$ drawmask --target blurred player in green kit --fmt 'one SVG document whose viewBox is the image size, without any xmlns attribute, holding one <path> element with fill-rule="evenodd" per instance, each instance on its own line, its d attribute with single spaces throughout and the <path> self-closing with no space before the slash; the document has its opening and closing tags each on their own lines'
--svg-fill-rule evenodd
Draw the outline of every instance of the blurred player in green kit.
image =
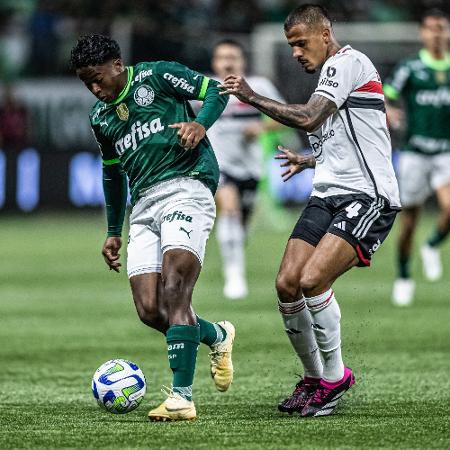
<svg viewBox="0 0 450 450">
<path fill-rule="evenodd" d="M 98 99 L 90 115 L 91 125 L 101 150 L 103 162 L 103 179 L 108 227 L 107 236 L 102 251 L 105 261 L 111 270 L 119 271 L 122 226 L 127 202 L 127 176 L 133 207 L 130 218 L 127 270 L 136 309 L 142 322 L 164 334 L 167 340 L 169 364 L 173 372 L 172 388 L 167 390 L 167 399 L 159 406 L 149 412 L 149 419 L 157 421 L 192 420 L 196 418 L 196 410 L 192 398 L 192 389 L 198 346 L 201 341 L 211 348 L 211 373 L 218 391 L 227 391 L 233 379 L 231 354 L 235 331 L 230 321 L 212 323 L 197 317 L 192 308 L 192 293 L 203 263 L 206 243 L 215 219 L 215 205 L 213 196 L 217 187 L 219 175 L 218 163 L 205 132 L 223 111 L 227 102 L 219 93 L 217 82 L 176 62 L 157 61 L 125 66 L 117 42 L 104 35 L 82 36 L 71 52 L 71 62 L 79 78 Z M 189 105 L 189 100 L 201 100 L 203 105 L 196 118 Z"/>
<path fill-rule="evenodd" d="M 414 299 L 415 283 L 410 274 L 410 260 L 412 252 L 413 237 L 421 207 L 431 193 L 435 193 L 440 211 L 436 228 L 425 244 L 420 247 L 424 274 L 429 281 L 436 281 L 442 277 L 443 270 L 440 257 L 439 246 L 447 236 L 450 228 L 450 55 L 448 48 L 450 37 L 449 19 L 439 10 L 432 10 L 423 15 L 420 31 L 424 48 L 416 55 L 407 59 L 399 64 L 384 89 L 388 104 L 388 115 L 391 123 L 394 127 L 402 122 L 403 112 L 396 103 L 402 97 L 406 114 L 406 142 L 400 156 L 399 181 L 402 207 L 399 242 L 398 247 L 398 277 L 394 285 L 392 296 L 393 303 L 399 306 L 409 305 Z"/>
</svg>

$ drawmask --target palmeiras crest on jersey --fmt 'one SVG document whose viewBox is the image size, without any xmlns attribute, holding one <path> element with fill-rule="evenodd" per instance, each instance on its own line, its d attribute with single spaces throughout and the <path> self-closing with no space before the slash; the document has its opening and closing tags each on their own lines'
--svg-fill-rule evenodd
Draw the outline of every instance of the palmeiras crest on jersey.
<svg viewBox="0 0 450 450">
<path fill-rule="evenodd" d="M 134 94 L 134 99 L 137 105 L 145 107 L 151 105 L 154 99 L 155 95 L 155 94 L 152 88 L 147 85 L 144 84 L 139 86 L 136 90 Z"/>
<path fill-rule="evenodd" d="M 120 120 L 125 121 L 127 121 L 129 117 L 129 111 L 127 105 L 124 103 L 122 103 L 118 105 L 116 109 L 117 114 Z"/>
</svg>

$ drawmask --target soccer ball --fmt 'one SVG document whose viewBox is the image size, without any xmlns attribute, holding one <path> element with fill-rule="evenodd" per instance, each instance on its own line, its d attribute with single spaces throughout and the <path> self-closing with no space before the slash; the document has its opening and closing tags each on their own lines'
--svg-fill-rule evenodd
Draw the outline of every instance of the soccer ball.
<svg viewBox="0 0 450 450">
<path fill-rule="evenodd" d="M 106 362 L 98 368 L 94 374 L 92 381 L 92 391 L 95 398 L 100 406 L 110 412 L 116 414 L 122 414 L 127 413 L 137 408 L 141 402 L 146 392 L 146 382 L 144 374 L 137 365 L 129 361 L 121 359 L 115 359 Z"/>
</svg>

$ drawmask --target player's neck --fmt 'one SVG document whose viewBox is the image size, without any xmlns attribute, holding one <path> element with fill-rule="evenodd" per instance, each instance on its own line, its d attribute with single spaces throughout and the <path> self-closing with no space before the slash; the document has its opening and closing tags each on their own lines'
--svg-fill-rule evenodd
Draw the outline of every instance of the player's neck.
<svg viewBox="0 0 450 450">
<path fill-rule="evenodd" d="M 434 60 L 443 60 L 447 58 L 448 53 L 448 49 L 446 48 L 438 48 L 440 49 L 434 48 L 425 48 L 425 49 Z"/>
<path fill-rule="evenodd" d="M 126 66 L 125 68 L 117 77 L 117 86 L 115 98 L 117 99 L 123 91 L 127 85 L 128 79 L 128 69 Z"/>
<path fill-rule="evenodd" d="M 333 39 L 329 44 L 327 60 L 330 57 L 334 56 L 342 47 L 337 41 Z"/>
</svg>

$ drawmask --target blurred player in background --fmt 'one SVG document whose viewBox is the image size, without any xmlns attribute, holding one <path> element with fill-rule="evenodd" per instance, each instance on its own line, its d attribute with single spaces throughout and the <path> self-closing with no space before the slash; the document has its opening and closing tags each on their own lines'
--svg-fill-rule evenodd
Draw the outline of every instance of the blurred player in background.
<svg viewBox="0 0 450 450">
<path fill-rule="evenodd" d="M 215 197 L 218 208 L 217 235 L 222 256 L 224 276 L 224 296 L 231 299 L 240 299 L 247 295 L 247 287 L 244 248 L 250 217 L 255 205 L 258 184 L 263 172 L 263 151 L 259 139 L 262 133 L 284 129 L 284 126 L 266 117 L 254 107 L 244 103 L 232 95 L 222 115 L 207 132 L 219 163 L 220 175 L 219 187 Z M 240 43 L 229 38 L 216 43 L 213 50 L 212 69 L 217 79 L 222 81 L 230 74 L 244 75 L 247 63 L 244 49 Z M 247 81 L 256 90 L 269 97 L 282 101 L 281 97 L 274 85 L 267 78 L 250 76 Z"/>
<path fill-rule="evenodd" d="M 219 175 L 218 164 L 205 133 L 225 108 L 228 99 L 219 97 L 217 82 L 178 63 L 161 61 L 139 63 L 133 66 L 124 66 L 118 44 L 107 36 L 83 36 L 72 50 L 71 61 L 79 77 L 99 101 L 94 105 L 90 117 L 92 128 L 101 150 L 103 161 L 103 185 L 105 194 L 108 229 L 102 252 L 109 269 L 119 272 L 122 228 L 126 206 L 128 177 L 133 207 L 130 218 L 127 269 L 136 309 L 143 323 L 163 333 L 166 337 L 169 363 L 173 373 L 172 389 L 167 390 L 168 398 L 158 407 L 149 412 L 149 420 L 191 420 L 196 418 L 196 410 L 191 397 L 198 346 L 201 341 L 211 348 L 211 374 L 218 390 L 226 392 L 233 378 L 231 352 L 235 328 L 228 322 L 211 323 L 196 316 L 192 308 L 192 294 L 202 266 L 206 243 L 215 219 L 215 205 L 213 195 L 216 191 Z M 196 118 L 187 102 L 195 98 L 204 102 Z"/>
<path fill-rule="evenodd" d="M 304 379 L 300 380 L 291 396 L 279 404 L 280 411 L 291 413 L 297 411 L 303 416 L 323 416 L 331 414 L 342 396 L 354 383 L 354 376 L 351 369 L 344 366 L 341 351 L 340 309 L 332 289 L 335 280 L 352 267 L 370 265 L 370 259 L 388 235 L 400 206 L 398 188 L 391 160 L 391 142 L 387 127 L 383 92 L 379 75 L 368 57 L 348 45 L 341 47 L 335 37 L 328 13 L 320 6 L 307 4 L 294 9 L 286 19 L 284 27 L 287 40 L 292 49 L 293 55 L 309 74 L 321 70 L 318 86 L 306 105 L 296 104 L 286 105 L 262 96 L 251 89 L 242 76 L 229 75 L 221 86 L 225 93 L 232 94 L 286 125 L 305 130 L 309 133 L 313 156 L 302 156 L 284 148 L 279 156 L 287 170 L 282 174 L 285 180 L 307 168 L 315 168 L 312 196 L 294 228 L 286 248 L 276 282 L 280 310 L 288 336 L 304 367 Z"/>
<path fill-rule="evenodd" d="M 392 126 L 400 126 L 404 114 L 397 103 L 399 99 L 403 99 L 407 118 L 405 146 L 400 156 L 399 179 L 402 207 L 398 253 L 398 277 L 393 287 L 392 299 L 395 305 L 408 305 L 414 300 L 415 281 L 411 279 L 410 266 L 413 238 L 421 207 L 433 191 L 437 198 L 440 211 L 437 225 L 433 233 L 421 248 L 424 276 L 431 281 L 439 280 L 443 271 L 438 247 L 448 235 L 450 227 L 450 54 L 448 50 L 450 35 L 449 19 L 441 12 L 434 9 L 424 15 L 421 24 L 420 33 L 424 48 L 416 55 L 400 63 L 395 70 L 384 91 L 388 101 L 388 115 Z"/>
</svg>

